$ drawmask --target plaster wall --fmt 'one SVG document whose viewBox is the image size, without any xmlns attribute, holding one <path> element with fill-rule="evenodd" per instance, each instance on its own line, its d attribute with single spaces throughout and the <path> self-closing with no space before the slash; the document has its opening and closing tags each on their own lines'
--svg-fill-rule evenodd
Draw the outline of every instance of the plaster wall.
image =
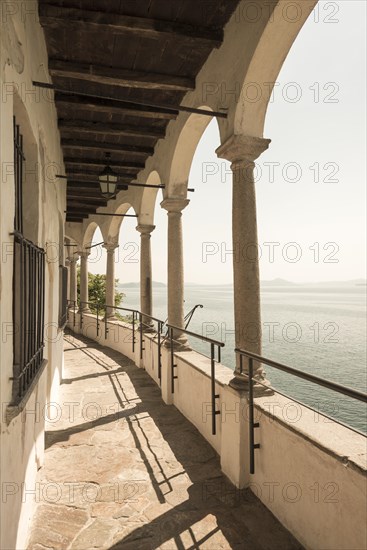
<svg viewBox="0 0 367 550">
<path fill-rule="evenodd" d="M 57 400 L 62 364 L 62 334 L 58 327 L 59 301 L 59 265 L 62 261 L 63 233 L 65 202 L 65 183 L 56 180 L 54 176 L 63 166 L 56 112 L 51 95 L 43 93 L 32 85 L 32 80 L 51 81 L 47 71 L 47 55 L 43 32 L 39 24 L 36 1 L 6 3 L 2 6 L 0 20 L 0 158 L 1 174 L 0 197 L 0 223 L 2 254 L 0 266 L 1 278 L 1 388 L 0 392 L 2 409 L 1 426 L 1 473 L 2 477 L 1 522 L 1 548 L 24 548 L 30 519 L 32 515 L 37 494 L 35 479 L 37 471 L 42 466 L 44 449 L 44 420 L 49 402 Z M 24 197 L 24 215 L 28 228 L 28 236 L 47 252 L 45 272 L 45 345 L 44 354 L 47 364 L 26 403 L 24 410 L 8 422 L 6 412 L 12 396 L 13 342 L 13 241 L 15 195 L 14 190 L 13 115 L 15 115 L 24 139 L 24 148 L 26 153 Z"/>
</svg>

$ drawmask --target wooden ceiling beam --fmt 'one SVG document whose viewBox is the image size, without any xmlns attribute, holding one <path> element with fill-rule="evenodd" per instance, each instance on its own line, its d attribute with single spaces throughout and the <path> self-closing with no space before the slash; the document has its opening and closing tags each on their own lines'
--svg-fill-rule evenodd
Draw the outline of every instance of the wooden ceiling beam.
<svg viewBox="0 0 367 550">
<path fill-rule="evenodd" d="M 101 206 L 105 206 L 107 205 L 106 201 L 101 201 L 96 197 L 94 197 L 90 195 L 81 193 L 82 194 L 75 195 L 71 195 L 67 192 L 67 204 L 71 204 L 82 201 L 86 201 L 86 204 L 100 204 Z"/>
<path fill-rule="evenodd" d="M 68 205 L 66 209 L 67 214 L 68 214 L 76 215 L 76 217 L 87 217 L 96 213 L 96 208 L 98 208 L 98 206 L 95 208 L 87 210 L 82 210 L 82 211 L 70 209 L 70 208 Z"/>
<path fill-rule="evenodd" d="M 64 157 L 64 162 L 68 169 L 77 166 L 96 166 L 101 167 L 106 166 L 106 159 L 83 158 L 73 157 L 68 157 Z M 109 161 L 110 166 L 114 167 L 125 168 L 133 170 L 140 170 L 144 169 L 145 165 L 143 162 L 123 161 L 118 161 L 112 157 Z"/>
<path fill-rule="evenodd" d="M 65 119 L 59 119 L 58 123 L 59 129 L 62 131 L 84 133 L 90 134 L 90 133 L 123 137 L 154 138 L 163 138 L 165 135 L 165 129 L 151 127 L 135 126 L 122 124 L 95 122 L 85 120 Z"/>
<path fill-rule="evenodd" d="M 169 108 L 154 107 L 136 104 L 133 102 L 110 99 L 106 99 L 98 97 L 85 96 L 70 92 L 66 93 L 58 91 L 55 94 L 55 101 L 58 106 L 65 108 L 91 111 L 100 113 L 124 115 L 134 117 L 154 119 L 172 120 L 176 118 L 179 112 L 175 107 Z"/>
<path fill-rule="evenodd" d="M 106 12 L 57 6 L 41 3 L 39 7 L 40 24 L 51 30 L 64 29 L 70 33 L 92 33 L 99 34 L 103 32 L 110 35 L 112 39 L 119 36 L 135 36 L 140 38 L 157 39 L 165 39 L 173 37 L 177 40 L 184 40 L 189 43 L 198 45 L 199 43 L 213 47 L 219 47 L 223 40 L 223 29 L 217 28 L 198 26 L 171 21 L 118 14 Z"/>
<path fill-rule="evenodd" d="M 100 206 L 107 206 L 107 202 L 106 199 L 95 197 L 83 196 L 85 195 L 73 196 L 67 194 L 67 204 L 70 204 L 71 206 L 76 205 L 82 200 L 82 204 L 87 206 L 88 205 L 93 205 L 97 204 Z"/>
<path fill-rule="evenodd" d="M 131 145 L 115 143 L 105 142 L 99 142 L 83 140 L 61 138 L 61 145 L 63 148 L 74 149 L 81 149 L 95 151 L 102 151 L 110 152 L 114 151 L 116 152 L 133 154 L 140 155 L 152 155 L 154 152 L 154 148 L 145 146 L 135 145 Z"/>
<path fill-rule="evenodd" d="M 68 182 L 67 190 L 68 192 L 72 190 L 79 191 L 79 190 L 84 191 L 84 192 L 88 190 L 90 192 L 94 191 L 97 193 L 95 194 L 100 194 L 100 188 L 99 184 L 91 181 L 71 181 L 73 180 L 69 181 Z M 124 190 L 128 184 L 129 183 L 120 183 L 118 184 L 117 185 L 117 189 L 120 190 Z"/>
<path fill-rule="evenodd" d="M 99 166 L 92 170 L 83 170 L 79 168 L 74 167 L 70 167 L 67 171 L 66 176 L 69 183 L 78 180 L 87 180 L 87 182 L 93 181 L 99 185 L 99 175 L 101 171 L 101 167 Z M 119 170 L 119 184 L 125 183 L 129 183 L 136 178 L 136 174 L 127 172 L 122 175 Z"/>
<path fill-rule="evenodd" d="M 67 215 L 68 217 L 72 217 L 80 219 L 84 219 L 88 217 L 89 214 L 85 212 L 83 213 L 76 213 L 71 211 L 67 211 Z"/>
<path fill-rule="evenodd" d="M 176 91 L 182 91 L 186 92 L 195 88 L 195 80 L 189 78 L 176 75 L 168 75 L 143 71 L 129 70 L 114 67 L 85 63 L 60 60 L 51 58 L 48 65 L 50 74 L 53 76 L 65 78 L 72 80 L 79 80 L 117 87 L 146 89 L 151 90 Z"/>
</svg>

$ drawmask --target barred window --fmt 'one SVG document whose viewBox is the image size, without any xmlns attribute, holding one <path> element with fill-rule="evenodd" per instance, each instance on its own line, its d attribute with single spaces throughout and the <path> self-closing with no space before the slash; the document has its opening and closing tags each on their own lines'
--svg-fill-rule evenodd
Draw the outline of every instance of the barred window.
<svg viewBox="0 0 367 550">
<path fill-rule="evenodd" d="M 43 362 L 44 338 L 45 267 L 45 251 L 24 236 L 23 196 L 24 178 L 24 165 L 25 159 L 23 147 L 23 138 L 19 127 L 14 117 L 14 164 L 15 186 L 14 244 L 13 299 L 13 321 L 14 325 L 13 350 L 14 354 L 13 369 L 13 403 L 19 402 L 27 392 Z"/>
</svg>

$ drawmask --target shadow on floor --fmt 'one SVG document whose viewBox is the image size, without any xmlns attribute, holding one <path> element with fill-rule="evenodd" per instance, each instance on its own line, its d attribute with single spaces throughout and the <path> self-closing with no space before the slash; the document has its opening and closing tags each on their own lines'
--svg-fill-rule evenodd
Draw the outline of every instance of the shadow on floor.
<svg viewBox="0 0 367 550">
<path fill-rule="evenodd" d="M 173 406 L 166 406 L 160 398 L 160 390 L 144 370 L 138 368 L 128 359 L 117 352 L 77 335 L 74 343 L 68 342 L 94 360 L 106 371 L 63 380 L 63 384 L 71 384 L 75 381 L 107 376 L 121 408 L 119 412 L 66 429 L 46 433 L 46 441 L 48 447 L 58 442 L 67 441 L 70 435 L 124 418 L 128 426 L 146 469 L 158 501 L 162 506 L 168 501 L 173 508 L 164 510 L 148 523 L 137 527 L 112 546 L 110 550 L 152 550 L 159 547 L 184 549 L 216 548 L 263 550 L 299 550 L 303 548 L 275 518 L 250 490 L 237 490 L 221 473 L 218 455 L 187 419 Z M 142 418 L 135 417 L 139 413 L 144 413 L 152 419 L 183 470 L 171 476 L 166 475 L 164 466 L 144 429 Z M 187 490 L 186 500 L 175 503 L 175 493 L 178 489 L 174 481 L 185 473 L 193 484 Z M 141 402 L 136 403 L 136 399 L 129 399 L 120 380 L 115 375 L 126 372 Z M 121 366 L 117 369 L 110 366 L 100 357 L 94 356 L 93 351 L 98 351 Z M 215 539 L 220 530 L 227 541 L 228 546 L 215 546 Z M 173 539 L 176 546 L 169 547 L 166 542 Z M 140 442 L 140 438 L 146 442 L 143 448 Z M 156 471 L 164 481 L 158 481 Z M 211 521 L 204 520 L 211 515 Z"/>
</svg>

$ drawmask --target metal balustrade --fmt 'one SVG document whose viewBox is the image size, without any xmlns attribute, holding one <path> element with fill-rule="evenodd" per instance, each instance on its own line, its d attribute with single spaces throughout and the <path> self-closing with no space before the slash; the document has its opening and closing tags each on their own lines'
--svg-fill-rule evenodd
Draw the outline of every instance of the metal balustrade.
<svg viewBox="0 0 367 550">
<path fill-rule="evenodd" d="M 216 417 L 221 412 L 216 410 L 215 400 L 219 398 L 219 394 L 215 394 L 215 365 L 216 361 L 215 356 L 215 347 L 217 347 L 217 362 L 221 362 L 221 348 L 225 346 L 224 343 L 185 329 L 169 324 L 167 324 L 170 339 L 171 361 L 171 392 L 174 393 L 174 382 L 177 377 L 174 373 L 174 369 L 178 366 L 174 362 L 174 336 L 173 338 L 174 331 L 176 331 L 201 340 L 210 343 L 210 348 L 211 352 L 210 356 L 211 364 L 211 397 L 212 419 L 212 434 L 216 436 Z"/>
<path fill-rule="evenodd" d="M 248 382 L 249 406 L 249 433 L 250 455 L 250 473 L 255 474 L 255 449 L 259 449 L 261 445 L 254 442 L 254 430 L 260 426 L 259 422 L 254 422 L 254 403 L 253 384 L 255 382 L 279 394 L 287 396 L 272 386 L 266 385 L 255 379 L 253 375 L 253 367 L 254 361 L 260 363 L 264 364 L 297 377 L 305 380 L 360 401 L 367 403 L 367 394 L 346 386 L 325 379 L 320 377 L 294 368 L 253 353 L 237 348 L 236 347 L 235 353 L 240 355 L 240 372 L 243 373 L 243 357 L 248 358 L 248 374 L 247 378 Z M 317 411 L 313 407 L 300 403 L 304 406 L 312 410 Z M 332 420 L 339 423 L 338 420 L 333 418 Z M 352 428 L 348 426 L 349 429 L 354 429 Z M 292 400 L 296 401 L 293 397 Z"/>
<path fill-rule="evenodd" d="M 128 312 L 132 314 L 132 351 L 135 352 L 135 344 L 136 322 L 139 321 L 140 345 L 140 358 L 143 359 L 144 343 L 144 336 L 146 332 L 156 333 L 158 352 L 158 377 L 161 384 L 162 363 L 161 359 L 162 355 L 161 350 L 163 342 L 169 337 L 170 345 L 171 393 L 175 393 L 175 381 L 178 377 L 174 374 L 177 367 L 175 360 L 175 344 L 180 342 L 175 339 L 174 333 L 184 334 L 201 340 L 210 344 L 210 355 L 211 369 L 210 373 L 211 385 L 212 434 L 216 436 L 216 416 L 221 413 L 216 408 L 216 400 L 220 397 L 215 392 L 215 364 L 221 362 L 221 348 L 225 346 L 225 343 L 168 323 L 138 310 L 114 306 L 96 304 L 92 302 L 81 302 L 87 304 L 92 304 L 97 310 L 97 336 L 99 332 L 99 325 L 100 321 L 99 310 L 109 308 Z M 255 429 L 260 427 L 259 422 L 254 422 L 254 382 L 259 384 L 274 392 L 287 397 L 314 411 L 315 409 L 285 394 L 273 387 L 253 378 L 254 362 L 259 362 L 297 377 L 363 402 L 367 404 L 367 394 L 354 389 L 299 370 L 236 347 L 235 353 L 240 355 L 240 371 L 243 375 L 243 357 L 248 358 L 248 373 L 247 377 L 248 385 L 249 420 L 250 470 L 251 475 L 255 473 L 255 450 L 260 448 L 259 444 L 255 443 Z M 105 338 L 107 338 L 109 320 L 105 317 L 103 321 L 105 326 Z M 68 302 L 73 305 L 73 323 L 75 327 L 76 302 Z M 83 327 L 83 311 L 80 310 L 80 326 Z M 340 424 L 345 425 L 336 419 L 323 415 Z M 163 335 L 164 326 L 167 326 L 167 333 Z M 146 323 L 143 318 L 149 319 L 150 322 Z M 152 323 L 158 323 L 155 329 Z M 349 425 L 345 427 L 354 430 Z M 217 359 L 216 357 L 215 348 L 217 348 Z"/>
</svg>

